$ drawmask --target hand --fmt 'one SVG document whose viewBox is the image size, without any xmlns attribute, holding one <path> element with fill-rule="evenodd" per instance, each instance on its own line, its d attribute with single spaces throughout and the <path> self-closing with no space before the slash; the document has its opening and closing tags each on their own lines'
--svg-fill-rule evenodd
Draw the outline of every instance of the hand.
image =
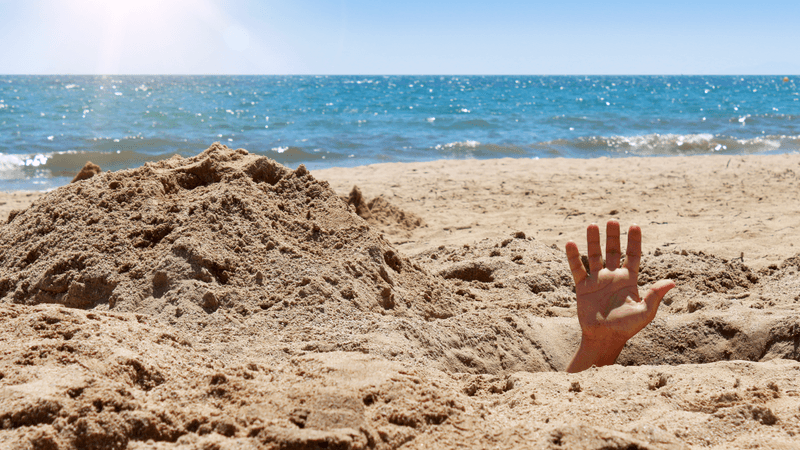
<svg viewBox="0 0 800 450">
<path fill-rule="evenodd" d="M 641 301 L 638 290 L 638 273 L 641 256 L 641 229 L 635 225 L 630 227 L 624 264 L 620 268 L 620 227 L 618 221 L 612 220 L 607 223 L 606 261 L 604 269 L 600 245 L 599 227 L 595 224 L 589 225 L 587 229 L 589 272 L 584 267 L 576 244 L 571 241 L 566 244 L 567 256 L 576 287 L 578 319 L 582 330 L 581 344 L 567 369 L 568 372 L 579 372 L 590 367 L 613 364 L 627 341 L 653 320 L 663 296 L 676 285 L 670 280 L 660 280 L 652 286 Z"/>
</svg>

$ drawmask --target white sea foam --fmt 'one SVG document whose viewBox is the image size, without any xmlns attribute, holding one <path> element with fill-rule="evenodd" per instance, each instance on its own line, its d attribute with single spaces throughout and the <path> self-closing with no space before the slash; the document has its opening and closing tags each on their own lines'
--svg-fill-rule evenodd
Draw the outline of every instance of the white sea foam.
<svg viewBox="0 0 800 450">
<path fill-rule="evenodd" d="M 29 178 L 23 171 L 24 168 L 39 168 L 45 165 L 50 157 L 50 155 L 41 154 L 29 155 L 6 154 L 0 153 L 0 180 L 11 180 Z"/>
<path fill-rule="evenodd" d="M 468 148 L 475 148 L 479 146 L 480 142 L 472 140 L 468 140 L 464 141 L 458 142 L 453 142 L 445 144 L 440 144 L 435 146 L 434 149 L 453 148 L 459 147 Z"/>
<path fill-rule="evenodd" d="M 38 167 L 47 163 L 48 157 L 39 153 L 32 158 L 26 159 L 24 165 L 27 166 Z"/>
<path fill-rule="evenodd" d="M 21 159 L 20 155 L 8 155 L 0 153 L 0 171 L 6 171 L 15 169 L 20 166 L 24 166 L 25 162 L 24 155 Z"/>
<path fill-rule="evenodd" d="M 604 138 L 608 147 L 628 147 L 636 149 L 645 149 L 652 150 L 672 147 L 676 146 L 678 147 L 695 148 L 702 147 L 711 148 L 714 136 L 710 134 L 693 134 L 689 135 L 661 134 L 654 134 L 631 136 L 613 136 L 608 138 Z"/>
<path fill-rule="evenodd" d="M 677 134 L 656 134 L 633 136 L 583 137 L 573 140 L 560 140 L 543 143 L 544 146 L 574 147 L 580 150 L 591 149 L 607 149 L 613 151 L 644 156 L 653 155 L 674 155 L 711 153 L 725 151 L 730 151 L 747 153 L 776 151 L 787 143 L 791 149 L 795 146 L 791 143 L 797 139 L 791 136 L 766 136 L 747 139 L 736 139 L 711 135 L 706 133 L 681 135 Z"/>
</svg>

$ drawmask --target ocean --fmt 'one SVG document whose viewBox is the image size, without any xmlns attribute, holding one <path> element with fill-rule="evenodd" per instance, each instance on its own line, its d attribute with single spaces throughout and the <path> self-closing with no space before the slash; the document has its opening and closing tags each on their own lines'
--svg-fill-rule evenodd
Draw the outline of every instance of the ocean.
<svg viewBox="0 0 800 450">
<path fill-rule="evenodd" d="M 525 158 L 574 158 L 724 154 L 730 155 L 795 153 L 800 150 L 800 78 L 779 76 L 0 76 L 0 190 L 49 190 L 68 183 L 89 159 L 106 170 L 130 168 L 177 154 L 191 157 L 216 142 L 268 156 L 293 168 L 304 163 L 309 169 L 444 159 Z"/>
</svg>

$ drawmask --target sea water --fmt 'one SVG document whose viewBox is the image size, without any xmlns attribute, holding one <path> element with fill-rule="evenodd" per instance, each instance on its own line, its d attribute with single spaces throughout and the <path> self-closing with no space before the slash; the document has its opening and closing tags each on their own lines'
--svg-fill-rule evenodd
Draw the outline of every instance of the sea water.
<svg viewBox="0 0 800 450">
<path fill-rule="evenodd" d="M 0 190 L 48 190 L 67 183 L 88 159 L 108 171 L 129 168 L 174 155 L 193 156 L 215 142 L 273 158 L 293 168 L 302 163 L 311 169 L 380 163 L 478 158 L 574 158 L 719 154 L 727 155 L 793 153 L 800 149 L 800 78 L 779 76 L 86 76 L 0 76 Z"/>
</svg>

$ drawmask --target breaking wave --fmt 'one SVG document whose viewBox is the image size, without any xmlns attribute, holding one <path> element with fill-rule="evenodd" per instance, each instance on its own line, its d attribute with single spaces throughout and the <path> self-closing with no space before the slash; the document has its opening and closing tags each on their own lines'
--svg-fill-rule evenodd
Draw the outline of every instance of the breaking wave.
<svg viewBox="0 0 800 450">
<path fill-rule="evenodd" d="M 554 150 L 566 157 L 621 156 L 682 156 L 719 153 L 728 154 L 762 154 L 794 152 L 800 150 L 800 136 L 766 136 L 747 139 L 742 139 L 704 134 L 653 134 L 630 136 L 603 136 L 581 137 L 571 140 L 561 139 L 535 144 L 531 147 L 538 150 Z"/>
</svg>

